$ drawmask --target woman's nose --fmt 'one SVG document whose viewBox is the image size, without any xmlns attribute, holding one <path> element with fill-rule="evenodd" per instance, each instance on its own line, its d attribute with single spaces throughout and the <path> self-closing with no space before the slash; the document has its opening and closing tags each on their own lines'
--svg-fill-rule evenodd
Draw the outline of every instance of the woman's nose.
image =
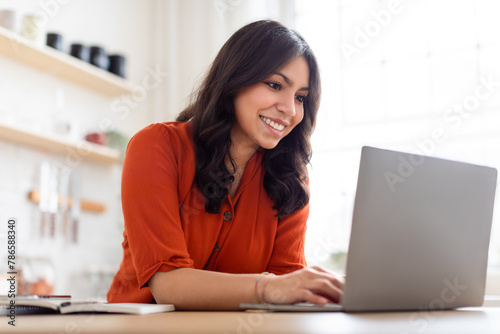
<svg viewBox="0 0 500 334">
<path fill-rule="evenodd" d="M 283 96 L 277 104 L 277 107 L 278 111 L 282 112 L 292 117 L 295 116 L 296 112 L 295 107 L 295 96 L 291 97 L 287 95 L 288 96 Z"/>
</svg>

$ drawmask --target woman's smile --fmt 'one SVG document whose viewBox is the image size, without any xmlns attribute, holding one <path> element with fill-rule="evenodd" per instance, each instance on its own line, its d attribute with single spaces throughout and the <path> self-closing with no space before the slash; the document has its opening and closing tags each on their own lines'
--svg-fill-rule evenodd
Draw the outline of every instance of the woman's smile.
<svg viewBox="0 0 500 334">
<path fill-rule="evenodd" d="M 284 129 L 285 129 L 286 125 L 284 125 L 284 122 L 279 120 L 273 119 L 268 118 L 263 116 L 260 116 L 260 119 L 266 124 L 274 130 L 279 132 L 280 136 L 282 134 Z"/>
</svg>

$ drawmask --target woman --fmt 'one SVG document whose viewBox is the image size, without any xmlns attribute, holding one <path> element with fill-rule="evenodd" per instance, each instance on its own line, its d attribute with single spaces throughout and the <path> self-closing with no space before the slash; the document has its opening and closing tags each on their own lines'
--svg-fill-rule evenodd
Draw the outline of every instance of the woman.
<svg viewBox="0 0 500 334">
<path fill-rule="evenodd" d="M 108 293 L 109 302 L 142 302 L 173 303 L 177 309 L 216 310 L 237 309 L 240 303 L 284 303 L 307 302 L 322 304 L 339 301 L 343 282 L 341 277 L 317 267 L 306 268 L 304 245 L 309 196 L 306 166 L 311 156 L 310 138 L 319 104 L 320 82 L 317 64 L 314 55 L 302 37 L 275 21 L 264 20 L 252 23 L 238 30 L 220 50 L 192 104 L 178 116 L 177 121 L 150 125 L 136 134 L 129 143 L 123 168 L 122 183 L 122 200 L 125 223 L 123 261 Z"/>
</svg>

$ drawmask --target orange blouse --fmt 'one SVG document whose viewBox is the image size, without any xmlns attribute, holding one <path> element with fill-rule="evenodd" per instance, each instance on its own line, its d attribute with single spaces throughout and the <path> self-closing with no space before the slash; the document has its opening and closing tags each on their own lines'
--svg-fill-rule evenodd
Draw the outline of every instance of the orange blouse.
<svg viewBox="0 0 500 334">
<path fill-rule="evenodd" d="M 157 272 L 166 272 L 176 268 L 191 268 L 230 273 L 258 273 L 266 271 L 281 275 L 305 267 L 304 244 L 309 206 L 284 217 L 276 217 L 277 211 L 273 209 L 273 201 L 268 197 L 263 185 L 264 169 L 261 163 L 263 152 L 259 150 L 248 162 L 233 199 L 229 196 L 222 204 L 219 214 L 206 213 L 204 206 L 204 199 L 195 182 L 195 156 L 191 122 L 168 122 L 150 125 L 137 133 L 129 142 L 122 174 L 122 202 L 125 225 L 123 247 L 123 260 L 108 292 L 108 302 L 152 302 L 154 299 L 148 287 L 148 280 Z"/>
</svg>

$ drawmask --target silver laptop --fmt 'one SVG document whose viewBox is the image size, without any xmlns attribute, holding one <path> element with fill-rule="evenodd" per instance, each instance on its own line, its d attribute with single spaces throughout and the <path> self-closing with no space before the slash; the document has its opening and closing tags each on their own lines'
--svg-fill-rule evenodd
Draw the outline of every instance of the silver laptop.
<svg viewBox="0 0 500 334">
<path fill-rule="evenodd" d="M 278 305 L 241 304 L 241 308 L 252 308 L 282 311 L 384 311 L 439 310 L 470 306 L 482 306 L 484 298 L 488 252 L 497 175 L 496 169 L 477 165 L 363 146 L 361 158 L 347 261 L 344 292 L 340 305 L 332 304 L 317 306 L 310 304 Z"/>
</svg>

